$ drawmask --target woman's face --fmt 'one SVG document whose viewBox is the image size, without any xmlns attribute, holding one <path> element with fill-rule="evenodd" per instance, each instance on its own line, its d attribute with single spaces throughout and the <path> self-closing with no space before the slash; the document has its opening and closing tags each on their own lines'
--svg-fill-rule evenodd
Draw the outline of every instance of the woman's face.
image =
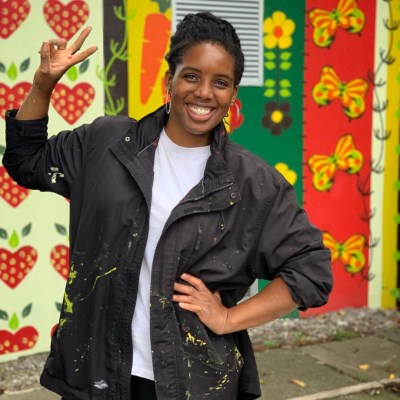
<svg viewBox="0 0 400 400">
<path fill-rule="evenodd" d="M 165 79 L 166 87 L 171 89 L 171 110 L 168 122 L 165 128 L 168 135 L 176 144 L 186 147 L 195 147 L 208 145 L 210 141 L 210 134 L 214 127 L 218 125 L 226 115 L 230 106 L 234 103 L 238 89 L 234 84 L 234 69 L 235 65 L 233 57 L 219 44 L 201 43 L 190 48 L 184 53 L 182 63 L 178 65 L 174 75 L 167 71 Z"/>
</svg>

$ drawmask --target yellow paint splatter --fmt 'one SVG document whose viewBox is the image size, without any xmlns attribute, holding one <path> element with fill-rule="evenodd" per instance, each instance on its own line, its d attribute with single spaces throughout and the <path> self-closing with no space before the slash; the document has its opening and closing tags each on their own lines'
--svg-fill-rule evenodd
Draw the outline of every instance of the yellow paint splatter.
<svg viewBox="0 0 400 400">
<path fill-rule="evenodd" d="M 74 268 L 74 264 L 72 264 L 70 268 L 70 271 L 68 277 L 68 284 L 72 284 L 75 279 L 77 275 L 77 271 Z"/>
<path fill-rule="evenodd" d="M 197 339 L 189 332 L 188 331 L 186 338 L 186 342 L 190 342 L 191 343 L 194 345 L 205 346 L 206 344 L 207 343 L 199 339 Z"/>
<path fill-rule="evenodd" d="M 64 296 L 64 311 L 67 313 L 73 313 L 73 304 L 69 299 L 67 294 L 65 291 Z"/>
</svg>

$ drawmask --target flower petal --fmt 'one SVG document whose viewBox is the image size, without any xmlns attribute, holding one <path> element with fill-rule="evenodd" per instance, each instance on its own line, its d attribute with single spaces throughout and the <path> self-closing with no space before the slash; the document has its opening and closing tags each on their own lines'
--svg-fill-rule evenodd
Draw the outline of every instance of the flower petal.
<svg viewBox="0 0 400 400">
<path fill-rule="evenodd" d="M 292 44 L 293 42 L 291 37 L 289 36 L 283 36 L 279 39 L 278 44 L 279 48 L 281 49 L 285 49 L 289 48 Z"/>
<path fill-rule="evenodd" d="M 273 35 L 266 35 L 264 38 L 264 46 L 268 49 L 272 49 L 276 47 L 278 43 L 278 39 Z"/>
<path fill-rule="evenodd" d="M 264 20 L 263 29 L 264 33 L 268 33 L 268 34 L 272 33 L 275 26 L 274 22 L 273 22 L 272 18 L 268 18 Z"/>
<path fill-rule="evenodd" d="M 286 14 L 281 11 L 276 11 L 272 14 L 272 18 L 275 24 L 275 25 L 282 26 L 286 19 Z"/>
</svg>

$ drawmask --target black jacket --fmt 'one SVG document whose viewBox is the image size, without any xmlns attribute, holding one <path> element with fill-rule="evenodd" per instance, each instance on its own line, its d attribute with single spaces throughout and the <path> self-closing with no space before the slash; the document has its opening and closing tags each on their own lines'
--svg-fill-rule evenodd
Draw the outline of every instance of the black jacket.
<svg viewBox="0 0 400 400">
<path fill-rule="evenodd" d="M 294 299 L 302 310 L 326 304 L 332 284 L 329 251 L 324 248 L 320 231 L 309 222 L 305 212 L 297 204 L 294 189 L 277 171 L 262 160 L 231 141 L 222 125 L 215 129 L 211 150 L 203 178 L 173 210 L 167 221 L 155 252 L 151 284 L 151 339 L 157 396 L 159 400 L 206 399 L 228 400 L 257 398 L 260 394 L 256 365 L 247 332 L 219 336 L 208 330 L 194 314 L 183 310 L 171 301 L 174 283 L 184 271 L 201 278 L 211 291 L 219 290 L 225 305 L 232 306 L 242 299 L 251 284 L 258 278 L 270 280 L 280 275 L 288 285 Z M 15 110 L 6 114 L 7 147 L 3 162 L 11 177 L 23 187 L 55 192 L 70 199 L 70 245 L 71 263 L 59 325 L 51 344 L 51 351 L 40 382 L 68 400 L 89 399 L 130 400 L 130 378 L 132 355 L 131 323 L 135 305 L 139 273 L 148 234 L 153 174 L 154 153 L 159 135 L 168 117 L 162 108 L 137 122 L 127 117 L 100 117 L 91 124 L 47 138 L 47 119 L 32 121 L 14 120 Z"/>
</svg>

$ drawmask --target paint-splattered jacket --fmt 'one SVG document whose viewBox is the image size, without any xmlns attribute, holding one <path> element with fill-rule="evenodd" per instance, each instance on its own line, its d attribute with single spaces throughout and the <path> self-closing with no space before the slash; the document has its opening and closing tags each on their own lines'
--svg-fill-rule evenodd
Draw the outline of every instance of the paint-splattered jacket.
<svg viewBox="0 0 400 400">
<path fill-rule="evenodd" d="M 229 400 L 258 398 L 260 394 L 257 371 L 247 332 L 219 336 L 207 329 L 194 314 L 182 310 L 171 301 L 174 283 L 184 271 L 200 277 L 211 290 L 219 290 L 226 305 L 231 306 L 241 299 L 256 278 L 271 279 L 279 275 L 286 281 L 295 300 L 302 309 L 325 304 L 332 285 L 329 251 L 323 247 L 320 231 L 310 224 L 304 211 L 297 206 L 294 190 L 275 169 L 227 138 L 224 128 L 220 125 L 215 130 L 209 158 L 203 178 L 173 210 L 166 224 L 155 252 L 151 286 L 151 339 L 158 400 L 207 399 Z M 138 279 L 148 233 L 153 173 L 153 159 L 158 137 L 167 117 L 162 108 L 138 122 L 126 117 L 101 117 L 92 123 L 47 139 L 47 119 L 21 122 L 14 119 L 15 111 L 8 112 L 7 120 L 7 148 L 3 161 L 10 175 L 21 185 L 29 188 L 55 192 L 70 199 L 70 233 L 71 267 L 58 329 L 52 340 L 50 353 L 40 383 L 69 400 L 130 400 L 130 377 L 132 354 L 131 325 L 137 291 Z"/>
</svg>

